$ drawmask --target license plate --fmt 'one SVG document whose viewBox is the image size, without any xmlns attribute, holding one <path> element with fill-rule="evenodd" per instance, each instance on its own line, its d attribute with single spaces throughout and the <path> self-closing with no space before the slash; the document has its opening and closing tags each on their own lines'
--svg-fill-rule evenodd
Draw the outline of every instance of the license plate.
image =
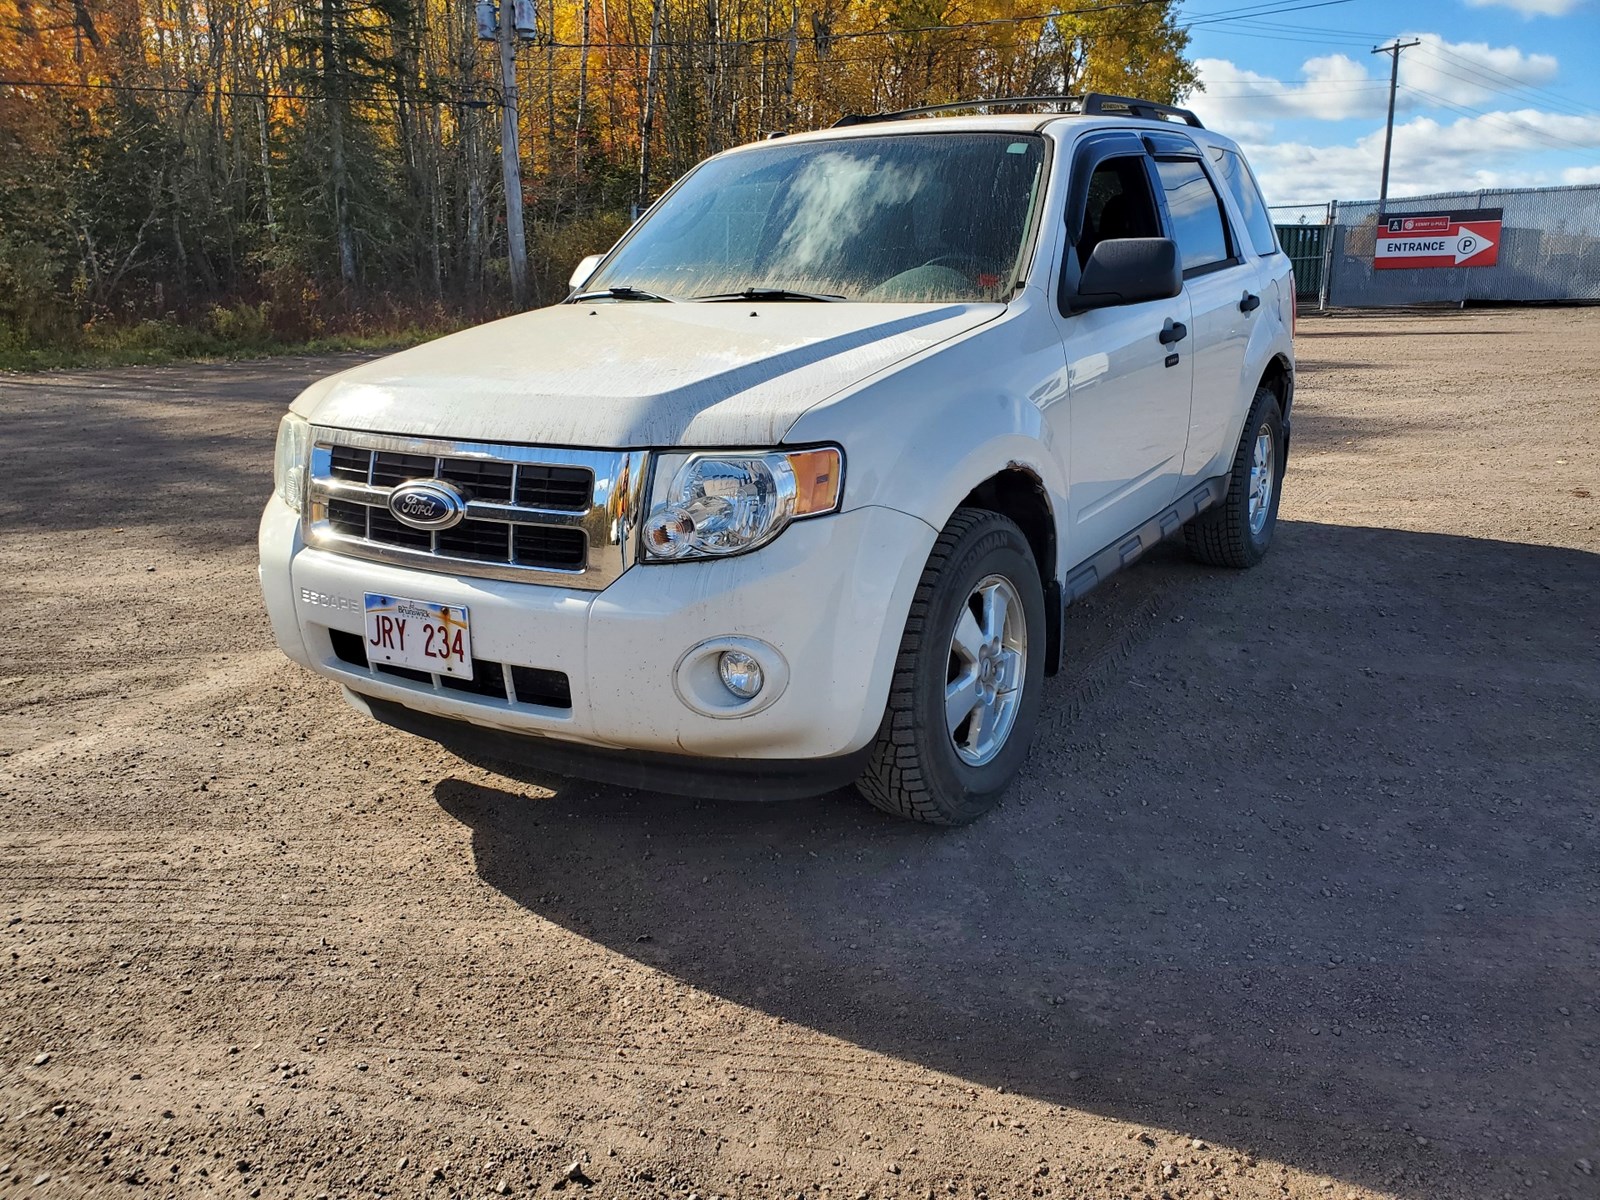
<svg viewBox="0 0 1600 1200">
<path fill-rule="evenodd" d="M 470 679 L 474 675 L 468 610 L 464 607 L 447 605 L 426 601 L 368 593 L 364 596 L 366 647 L 369 662 L 388 664 L 434 674 L 441 674 Z"/>
</svg>

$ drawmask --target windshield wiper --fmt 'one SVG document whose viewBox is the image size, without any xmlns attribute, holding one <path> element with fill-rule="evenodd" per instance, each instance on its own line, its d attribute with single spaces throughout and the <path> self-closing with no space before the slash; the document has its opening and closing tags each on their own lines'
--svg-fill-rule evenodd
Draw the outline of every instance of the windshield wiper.
<svg viewBox="0 0 1600 1200">
<path fill-rule="evenodd" d="M 570 302 L 575 303 L 604 299 L 612 299 L 622 301 L 639 301 L 677 303 L 676 298 L 624 285 L 579 294 L 572 297 Z"/>
<path fill-rule="evenodd" d="M 774 287 L 751 287 L 739 291 L 693 297 L 694 300 L 711 302 L 743 300 L 748 301 L 800 301 L 837 302 L 847 299 L 843 295 L 814 293 Z"/>
</svg>

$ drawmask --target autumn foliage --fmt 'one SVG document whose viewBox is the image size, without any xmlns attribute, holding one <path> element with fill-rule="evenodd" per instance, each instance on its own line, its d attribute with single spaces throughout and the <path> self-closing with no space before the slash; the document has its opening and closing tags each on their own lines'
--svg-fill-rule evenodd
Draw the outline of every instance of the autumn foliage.
<svg viewBox="0 0 1600 1200">
<path fill-rule="evenodd" d="M 0 0 L 0 346 L 62 343 L 100 326 L 206 327 L 224 340 L 274 342 L 403 321 L 463 319 L 504 310 L 508 302 L 499 141 L 500 82 L 494 44 L 479 40 L 473 0 Z M 827 125 L 844 113 L 994 95 L 1101 90 L 1180 100 L 1195 83 L 1168 0 L 1029 5 L 1027 0 L 559 0 L 534 6 L 535 29 L 518 50 L 524 190 L 535 303 L 558 300 L 573 261 L 612 242 L 635 209 L 704 155 L 776 131 Z"/>
</svg>

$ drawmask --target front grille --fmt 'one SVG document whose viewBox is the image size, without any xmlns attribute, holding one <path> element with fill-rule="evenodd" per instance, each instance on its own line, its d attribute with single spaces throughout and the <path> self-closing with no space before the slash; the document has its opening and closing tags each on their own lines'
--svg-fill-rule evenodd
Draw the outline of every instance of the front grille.
<svg viewBox="0 0 1600 1200">
<path fill-rule="evenodd" d="M 306 531 L 308 544 L 336 552 L 463 574 L 595 589 L 606 586 L 632 562 L 631 534 L 638 517 L 646 464 L 643 452 L 584 451 L 460 443 L 316 428 L 313 438 Z M 399 485 L 420 480 L 442 480 L 453 486 L 466 501 L 465 516 L 449 529 L 417 529 L 402 522 L 388 509 L 389 494 Z"/>
<path fill-rule="evenodd" d="M 441 554 L 493 562 L 510 562 L 510 540 L 513 527 L 503 523 L 468 519 L 456 526 L 438 533 L 438 549 Z"/>
<path fill-rule="evenodd" d="M 592 484 L 592 476 L 580 469 L 533 465 L 519 471 L 516 486 L 516 502 L 523 505 L 553 510 L 578 511 L 588 506 Z"/>
<path fill-rule="evenodd" d="M 370 483 L 380 487 L 392 487 L 411 480 L 438 476 L 440 461 L 432 456 L 391 453 L 374 453 L 371 466 Z"/>
<path fill-rule="evenodd" d="M 327 504 L 327 519 L 330 525 L 340 533 L 352 537 L 363 538 L 367 536 L 367 520 L 368 506 L 340 500 L 330 500 Z"/>
<path fill-rule="evenodd" d="M 513 532 L 513 547 L 514 561 L 524 564 L 548 562 L 558 566 L 580 566 L 583 559 L 583 535 L 570 530 L 536 526 L 517 526 Z"/>
<path fill-rule="evenodd" d="M 336 478 L 388 489 L 416 479 L 440 478 L 455 484 L 471 499 L 577 513 L 589 507 L 595 478 L 591 469 L 540 464 L 517 465 L 510 462 L 367 450 L 342 445 L 331 448 L 329 473 Z"/>
<path fill-rule="evenodd" d="M 416 529 L 402 523 L 385 507 L 367 506 L 368 539 L 381 544 L 430 551 L 432 547 L 433 534 L 428 531 Z"/>
<path fill-rule="evenodd" d="M 474 657 L 474 676 L 470 680 L 448 675 L 433 676 L 427 673 L 389 664 L 368 662 L 363 635 L 329 628 L 327 632 L 336 658 L 348 665 L 431 687 L 436 679 L 440 688 L 523 705 L 571 710 L 571 691 L 568 675 L 556 670 L 511 665 L 511 688 L 507 687 L 505 666 L 499 662 Z"/>
<path fill-rule="evenodd" d="M 498 462 L 477 462 L 470 460 L 445 460 L 437 476 L 456 484 L 471 498 L 502 503 L 512 503 L 517 469 L 513 464 Z M 582 496 L 577 508 L 586 508 L 592 480 L 585 471 L 582 483 Z"/>
<path fill-rule="evenodd" d="M 359 483 L 369 482 L 371 459 L 371 452 L 348 446 L 333 446 L 331 452 L 330 472 L 333 477 Z"/>
</svg>

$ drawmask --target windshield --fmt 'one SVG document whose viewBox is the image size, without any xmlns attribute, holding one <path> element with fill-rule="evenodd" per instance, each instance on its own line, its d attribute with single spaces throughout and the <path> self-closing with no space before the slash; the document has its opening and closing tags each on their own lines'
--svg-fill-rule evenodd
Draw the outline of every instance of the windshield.
<svg viewBox="0 0 1600 1200">
<path fill-rule="evenodd" d="M 917 302 L 990 301 L 1008 299 L 1022 264 L 1032 212 L 1040 191 L 1045 151 L 1042 137 L 997 133 L 933 133 L 769 144 L 707 161 L 690 174 L 627 239 L 604 269 L 584 285 L 585 293 L 619 289 L 619 300 L 647 294 L 681 300 L 773 293 L 752 298 Z"/>
</svg>

